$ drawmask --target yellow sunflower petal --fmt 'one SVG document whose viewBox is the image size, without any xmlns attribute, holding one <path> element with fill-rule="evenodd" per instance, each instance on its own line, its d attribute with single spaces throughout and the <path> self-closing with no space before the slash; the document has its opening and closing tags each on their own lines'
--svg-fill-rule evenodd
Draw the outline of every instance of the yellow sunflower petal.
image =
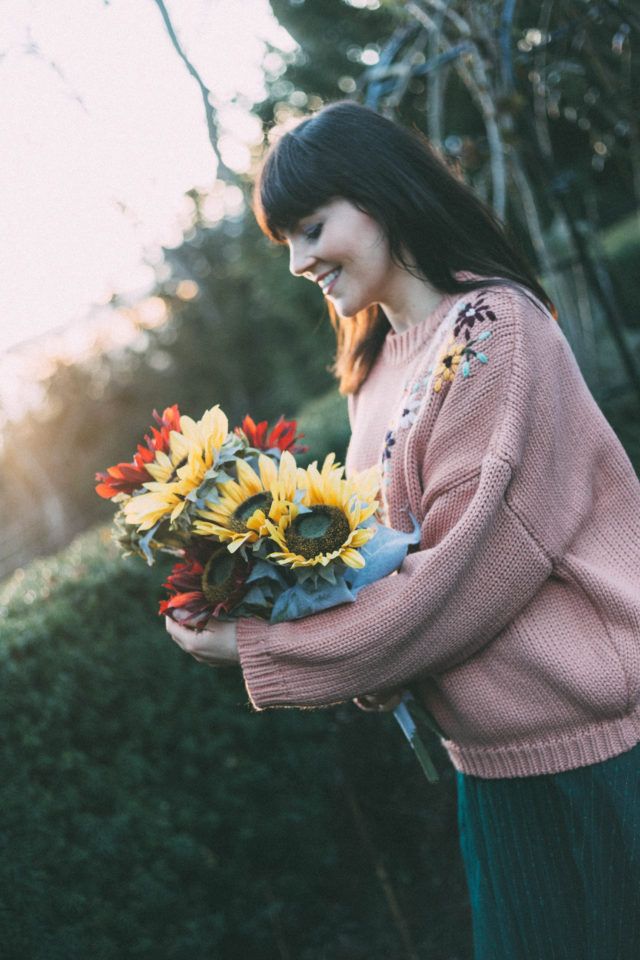
<svg viewBox="0 0 640 960">
<path fill-rule="evenodd" d="M 260 453 L 258 462 L 260 477 L 264 489 L 272 490 L 278 482 L 278 467 L 273 459 Z"/>
<path fill-rule="evenodd" d="M 278 469 L 278 481 L 281 486 L 282 495 L 283 499 L 293 500 L 297 487 L 297 467 L 294 456 L 288 451 L 283 451 Z"/>
<path fill-rule="evenodd" d="M 377 511 L 378 507 L 377 501 L 376 503 L 365 505 L 367 506 L 360 506 L 358 510 L 358 520 L 356 525 L 362 524 Z"/>
<path fill-rule="evenodd" d="M 187 458 L 191 449 L 191 445 L 188 438 L 181 433 L 172 431 L 170 435 L 170 449 L 172 462 L 175 465 Z"/>
<path fill-rule="evenodd" d="M 377 467 L 373 467 L 363 471 L 354 474 L 348 479 L 363 500 L 370 501 L 375 501 L 379 492 L 380 482 L 379 472 Z"/>
<path fill-rule="evenodd" d="M 361 529 L 354 531 L 349 540 L 349 546 L 355 548 L 365 545 L 374 535 L 376 530 L 369 528 L 361 528 Z"/>
<path fill-rule="evenodd" d="M 140 530 L 146 530 L 153 526 L 157 521 L 171 512 L 176 504 L 176 497 L 170 493 L 165 495 L 153 493 L 148 493 L 132 498 L 123 508 L 126 523 L 137 525 Z"/>
<path fill-rule="evenodd" d="M 247 542 L 254 542 L 257 538 L 254 532 L 249 531 L 244 534 L 235 534 L 231 537 L 227 548 L 231 554 L 235 552 Z"/>
<path fill-rule="evenodd" d="M 150 475 L 158 482 L 165 482 L 169 480 L 172 474 L 174 468 L 174 464 L 168 455 L 162 451 L 157 451 L 154 462 L 144 464 Z"/>
<path fill-rule="evenodd" d="M 181 498 L 172 511 L 170 517 L 171 522 L 175 521 L 181 513 L 182 513 L 186 506 L 186 501 Z"/>
<path fill-rule="evenodd" d="M 265 489 L 260 477 L 246 461 L 242 460 L 238 460 L 236 464 L 238 483 L 245 493 L 245 499 L 247 494 L 250 496 L 262 491 Z"/>
<path fill-rule="evenodd" d="M 362 569 L 365 565 L 365 559 L 356 549 L 347 548 L 341 552 L 341 560 L 347 565 L 356 569 Z"/>
</svg>

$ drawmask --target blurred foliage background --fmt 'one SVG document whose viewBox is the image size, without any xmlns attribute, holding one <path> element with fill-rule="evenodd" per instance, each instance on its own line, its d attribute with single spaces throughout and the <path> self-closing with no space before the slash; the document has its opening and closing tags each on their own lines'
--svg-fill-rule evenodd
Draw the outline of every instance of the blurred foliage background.
<svg viewBox="0 0 640 960">
<path fill-rule="evenodd" d="M 443 958 L 470 958 L 467 905 L 455 836 L 455 800 L 451 770 L 443 759 L 441 786 L 428 788 L 392 722 L 344 707 L 328 711 L 251 714 L 236 675 L 208 672 L 172 648 L 154 618 L 161 573 L 115 557 L 103 529 L 85 536 L 55 559 L 27 562 L 58 550 L 84 530 L 108 522 L 113 508 L 93 494 L 93 473 L 130 456 L 151 421 L 151 411 L 175 403 L 195 418 L 217 401 L 237 424 L 247 412 L 258 419 L 297 416 L 317 458 L 334 448 L 343 457 L 348 435 L 345 400 L 337 394 L 330 371 L 334 340 L 318 289 L 289 277 L 286 250 L 270 245 L 258 231 L 248 205 L 251 177 L 227 173 L 209 197 L 190 191 L 191 222 L 179 246 L 164 251 L 152 293 L 138 305 L 112 299 L 113 318 L 131 329 L 126 345 L 92 353 L 81 362 L 51 361 L 39 380 L 42 401 L 16 420 L 4 418 L 0 451 L 0 577 L 7 577 L 0 604 L 4 769 L 1 805 L 5 822 L 0 909 L 7 958 L 194 958 Z M 268 131 L 338 98 L 353 97 L 422 130 L 469 183 L 492 204 L 535 264 L 559 310 L 560 320 L 598 402 L 640 469 L 640 270 L 640 15 L 633 0 L 516 0 L 395 2 L 391 0 L 270 0 L 274 13 L 299 44 L 291 55 L 272 49 L 264 62 L 269 97 L 253 109 Z"/>
<path fill-rule="evenodd" d="M 534 263 L 558 308 L 560 320 L 595 395 L 638 466 L 640 457 L 636 414 L 640 400 L 640 326 L 636 305 L 640 298 L 640 148 L 637 50 L 640 16 L 630 0 L 601 3 L 572 0 L 413 3 L 371 0 L 270 0 L 274 13 L 299 45 L 292 54 L 271 50 L 264 61 L 268 98 L 253 108 L 266 133 L 332 100 L 351 96 L 422 130 L 461 174 L 497 211 Z M 142 304 L 126 304 L 113 295 L 113 322 L 124 317 L 133 332 L 124 347 L 95 351 L 81 362 L 51 361 L 39 381 L 42 401 L 15 422 L 4 418 L 0 454 L 0 577 L 35 555 L 51 552 L 111 512 L 91 491 L 94 471 L 128 458 L 151 421 L 151 412 L 176 402 L 193 417 L 217 401 L 236 423 L 248 412 L 255 418 L 298 415 L 317 423 L 316 402 L 330 408 L 331 435 L 311 437 L 318 457 L 331 445 L 343 452 L 347 437 L 346 406 L 335 393 L 330 368 L 334 344 L 319 291 L 288 276 L 286 250 L 270 245 L 257 229 L 249 205 L 251 177 L 224 169 L 212 195 L 187 194 L 191 222 L 181 242 L 154 264 L 157 286 Z M 216 114 L 211 111 L 212 140 L 216 147 Z"/>
<path fill-rule="evenodd" d="M 3 775 L 0 785 L 0 935 L 6 960 L 119 960 L 139 957 L 148 960 L 344 960 L 469 957 L 466 897 L 457 844 L 452 769 L 441 755 L 442 783 L 430 788 L 392 717 L 361 713 L 349 704 L 329 711 L 251 711 L 237 670 L 206 670 L 170 642 L 157 616 L 158 570 L 118 557 L 105 530 L 83 535 L 55 558 L 35 561 L 25 573 L 14 575 L 0 592 L 0 700 Z"/>
</svg>

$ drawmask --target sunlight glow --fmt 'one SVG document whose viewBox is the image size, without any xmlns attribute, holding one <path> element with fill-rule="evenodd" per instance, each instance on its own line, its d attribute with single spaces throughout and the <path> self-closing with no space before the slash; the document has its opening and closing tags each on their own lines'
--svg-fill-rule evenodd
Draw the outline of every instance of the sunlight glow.
<svg viewBox="0 0 640 960">
<path fill-rule="evenodd" d="M 215 186 L 216 163 L 208 137 L 200 91 L 173 47 L 155 4 L 149 0 L 110 0 L 109 4 L 82 0 L 3 0 L 0 28 L 0 75 L 3 86 L 0 121 L 4 133 L 0 164 L 0 286 L 3 291 L 3 318 L 0 324 L 0 350 L 85 316 L 94 304 L 107 304 L 116 291 L 134 300 L 146 294 L 155 274 L 149 264 L 162 246 L 176 246 L 193 219 L 193 204 L 183 195 L 195 186 L 203 194 L 213 189 L 214 205 L 221 206 Z M 242 172 L 249 168 L 250 154 L 260 135 L 259 122 L 247 112 L 254 101 L 265 95 L 261 65 L 268 44 L 289 52 L 296 46 L 273 17 L 267 0 L 244 0 L 236 5 L 216 0 L 168 0 L 167 5 L 181 42 L 210 89 L 224 134 L 221 145 L 226 164 Z M 233 197 L 223 197 L 222 214 L 227 212 Z"/>
</svg>

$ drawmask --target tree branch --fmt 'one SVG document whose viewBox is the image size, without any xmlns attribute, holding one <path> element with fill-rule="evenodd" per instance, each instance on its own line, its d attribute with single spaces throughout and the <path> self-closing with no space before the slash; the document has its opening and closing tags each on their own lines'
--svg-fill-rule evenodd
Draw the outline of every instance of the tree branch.
<svg viewBox="0 0 640 960">
<path fill-rule="evenodd" d="M 186 66 L 188 71 L 200 88 L 204 106 L 209 139 L 217 161 L 217 178 L 227 182 L 232 182 L 236 179 L 234 174 L 222 160 L 218 146 L 218 132 L 216 112 L 212 104 L 212 96 L 211 92 L 204 83 L 199 73 L 185 53 L 178 39 L 165 4 L 162 0 L 155 0 L 174 48 Z"/>
<path fill-rule="evenodd" d="M 373 841 L 353 786 L 342 770 L 341 775 L 347 801 L 355 823 L 357 832 L 374 868 L 375 874 L 390 912 L 403 949 L 406 960 L 419 960 L 413 946 L 408 924 L 401 910 L 392 882 L 381 857 Z"/>
<path fill-rule="evenodd" d="M 484 122 L 489 150 L 492 187 L 492 205 L 499 219 L 504 219 L 506 206 L 506 175 L 503 145 L 497 118 L 497 112 L 488 77 L 482 57 L 477 45 L 473 40 L 472 28 L 467 21 L 440 0 L 427 0 L 430 6 L 450 20 L 460 35 L 468 41 L 469 47 L 471 69 L 460 59 L 455 60 L 455 67 L 465 85 L 477 104 Z M 425 27 L 431 31 L 438 31 L 438 24 L 412 0 L 407 5 L 408 11 Z M 440 48 L 445 52 L 451 49 L 452 45 L 440 29 Z"/>
</svg>

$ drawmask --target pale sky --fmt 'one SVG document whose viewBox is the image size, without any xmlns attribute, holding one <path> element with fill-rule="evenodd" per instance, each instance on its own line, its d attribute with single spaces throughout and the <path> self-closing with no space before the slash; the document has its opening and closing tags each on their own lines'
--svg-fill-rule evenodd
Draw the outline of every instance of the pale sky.
<svg viewBox="0 0 640 960">
<path fill-rule="evenodd" d="M 171 44 L 155 2 L 147 0 L 0 0 L 0 350 L 86 316 L 95 304 L 105 303 L 114 292 L 143 296 L 154 276 L 143 259 L 159 255 L 159 246 L 178 243 L 189 212 L 183 194 L 194 186 L 209 190 L 215 181 L 215 158 L 208 139 L 200 90 Z M 295 45 L 274 19 L 267 0 L 165 0 L 183 46 L 212 92 L 226 129 L 231 131 L 225 162 L 241 164 L 242 144 L 258 134 L 247 108 L 263 96 L 261 63 L 266 41 L 286 51 Z"/>
</svg>

